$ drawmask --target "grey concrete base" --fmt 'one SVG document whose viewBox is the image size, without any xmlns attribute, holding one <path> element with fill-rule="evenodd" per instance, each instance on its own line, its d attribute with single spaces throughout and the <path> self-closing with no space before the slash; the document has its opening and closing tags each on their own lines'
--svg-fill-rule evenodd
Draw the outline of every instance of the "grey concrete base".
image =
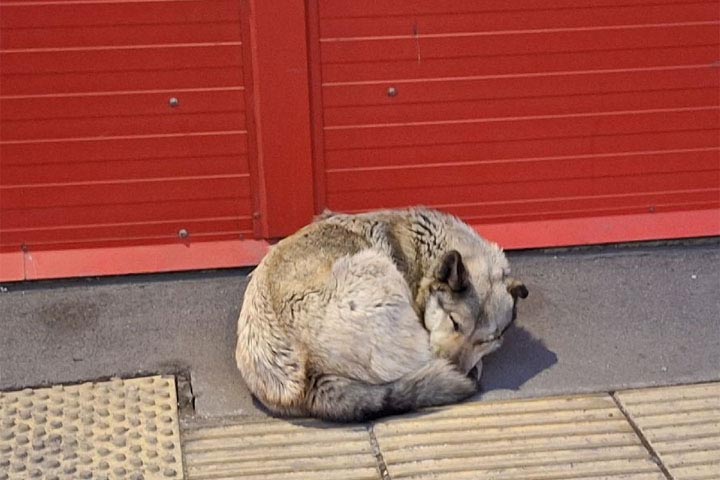
<svg viewBox="0 0 720 480">
<path fill-rule="evenodd" d="M 720 380 L 720 248 L 714 244 L 691 246 L 592 249 L 578 252 L 523 252 L 510 254 L 514 275 L 526 282 L 531 296 L 520 304 L 518 323 L 508 332 L 504 347 L 487 359 L 480 398 L 487 399 L 608 390 L 640 386 Z M 190 372 L 197 413 L 204 416 L 264 414 L 257 409 L 233 364 L 235 324 L 246 280 L 247 269 L 216 272 L 125 277 L 87 280 L 9 284 L 0 289 L 0 390 L 40 385 L 73 382 L 113 376 L 132 376 L 142 373 Z"/>
</svg>

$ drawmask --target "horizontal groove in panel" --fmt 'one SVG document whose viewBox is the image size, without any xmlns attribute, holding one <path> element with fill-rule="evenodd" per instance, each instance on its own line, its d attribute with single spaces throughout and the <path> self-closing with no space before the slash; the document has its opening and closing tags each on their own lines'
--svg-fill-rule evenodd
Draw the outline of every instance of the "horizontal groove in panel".
<svg viewBox="0 0 720 480">
<path fill-rule="evenodd" d="M 711 423 L 720 423 L 720 405 L 713 408 L 707 408 L 702 410 L 692 411 L 679 411 L 675 413 L 668 413 L 659 415 L 643 416 L 642 421 L 645 428 L 661 427 L 670 423 L 676 426 L 686 426 Z"/>
<path fill-rule="evenodd" d="M 19 75 L 0 78 L 3 85 L 3 95 L 12 96 L 45 95 L 54 94 L 76 94 L 88 92 L 105 92 L 139 90 L 162 90 L 204 88 L 218 88 L 235 87 L 244 83 L 242 69 L 230 66 L 200 68 L 193 67 L 144 71 L 123 71 L 121 75 L 111 72 L 55 73 Z"/>
<path fill-rule="evenodd" d="M 318 480 L 377 480 L 378 476 L 377 469 L 365 468 L 361 468 L 322 470 L 311 470 L 287 471 L 268 473 L 263 473 L 247 472 L 241 467 L 238 468 L 225 470 L 218 472 L 188 471 L 187 480 L 234 480 L 238 479 L 243 480 L 305 480 L 309 479 Z"/>
<path fill-rule="evenodd" d="M 720 22 L 707 22 L 703 24 L 672 26 L 650 26 L 639 28 L 615 28 L 595 31 L 581 30 L 572 31 L 502 32 L 476 33 L 435 36 L 417 36 L 409 35 L 405 38 L 344 40 L 336 42 L 321 42 L 321 55 L 323 64 L 338 64 L 413 60 L 422 64 L 422 60 L 462 58 L 476 56 L 481 57 L 501 55 L 505 56 L 524 55 L 545 55 L 554 53 L 589 52 L 596 50 L 651 49 L 699 46 L 716 44 Z"/>
<path fill-rule="evenodd" d="M 634 406 L 639 404 L 674 401 L 672 402 L 680 402 L 676 404 L 681 407 L 683 400 L 696 400 L 704 398 L 713 399 L 717 399 L 720 392 L 720 386 L 713 383 L 699 383 L 701 384 L 686 385 L 681 388 L 667 387 L 661 387 L 638 390 L 630 390 L 617 392 L 617 395 L 623 403 L 636 410 L 642 411 L 642 406 Z"/>
<path fill-rule="evenodd" d="M 176 115 L 245 112 L 244 92 L 241 86 L 230 89 L 202 91 L 168 91 L 151 93 L 139 92 L 135 93 L 129 92 L 70 96 L 5 98 L 1 97 L 4 121 L 29 120 L 33 121 L 55 119 L 62 120 L 84 118 L 120 118 L 139 117 L 147 115 Z M 175 108 L 170 105 L 170 98 L 177 98 L 180 103 Z"/>
<path fill-rule="evenodd" d="M 408 421 L 386 424 L 376 429 L 378 433 L 385 435 L 400 435 L 430 431 L 452 431 L 461 428 L 498 428 L 504 426 L 528 426 L 575 422 L 583 422 L 616 418 L 618 412 L 611 407 L 593 410 L 562 411 L 556 412 L 550 415 L 545 412 L 538 413 L 532 412 L 525 414 L 518 413 L 472 417 L 454 417 L 434 419 L 430 418 L 423 418 L 416 421 Z"/>
<path fill-rule="evenodd" d="M 85 238 L 73 240 L 68 240 L 60 238 L 46 242 L 38 242 L 24 245 L 29 251 L 60 250 L 107 248 L 121 247 L 178 244 L 187 243 L 187 241 L 180 240 L 176 232 L 172 235 L 155 235 Z M 221 231 L 199 232 L 192 236 L 191 242 L 222 241 L 252 238 L 252 231 L 246 231 L 232 230 L 230 231 Z M 1 245 L 2 249 L 9 251 L 22 250 L 22 246 L 15 244 Z"/>
<path fill-rule="evenodd" d="M 675 131 L 664 131 L 606 136 L 553 137 L 544 139 L 521 139 L 502 141 L 450 143 L 441 142 L 434 145 L 412 145 L 393 147 L 365 148 L 325 151 L 325 162 L 328 169 L 391 168 L 420 164 L 441 165 L 456 165 L 466 163 L 472 164 L 519 161 L 568 160 L 575 157 L 580 159 L 589 158 L 627 157 L 636 154 L 650 154 L 661 151 L 704 150 L 718 148 L 720 144 L 716 129 L 696 130 L 682 130 Z"/>
<path fill-rule="evenodd" d="M 187 462 L 197 466 L 210 463 L 219 463 L 255 461 L 267 458 L 268 446 L 253 447 L 245 446 L 239 448 L 235 445 L 226 445 L 222 448 L 214 442 L 205 446 L 201 443 L 190 448 L 183 450 Z M 333 456 L 351 454 L 361 451 L 371 453 L 371 448 L 367 439 L 359 439 L 354 441 L 347 440 L 325 444 L 318 442 L 313 444 L 312 454 L 316 457 Z M 273 459 L 287 461 L 308 456 L 307 442 L 302 442 L 297 445 L 282 445 L 282 451 L 273 453 Z"/>
<path fill-rule="evenodd" d="M 720 129 L 720 106 L 710 106 L 702 108 L 629 112 L 611 112 L 601 115 L 597 114 L 566 116 L 549 116 L 529 118 L 503 118 L 473 122 L 447 122 L 438 124 L 377 126 L 372 128 L 329 130 L 324 131 L 326 150 L 357 148 L 390 147 L 441 143 L 531 140 L 556 137 L 598 136 L 683 130 Z"/>
<path fill-rule="evenodd" d="M 87 25 L 80 27 L 44 27 L 38 26 L 22 28 L 4 28 L 0 34 L 4 50 L 48 48 L 78 48 L 134 45 L 193 44 L 240 42 L 241 35 L 239 18 L 234 22 L 229 21 L 217 22 L 198 22 L 190 19 L 182 23 L 155 25 L 117 25 L 97 26 Z"/>
<path fill-rule="evenodd" d="M 720 105 L 705 104 L 700 106 L 687 107 L 683 106 L 674 108 L 654 108 L 643 110 L 631 110 L 576 112 L 552 115 L 521 115 L 498 117 L 486 117 L 463 119 L 455 119 L 436 121 L 362 124 L 325 127 L 327 131 L 338 130 L 370 129 L 379 128 L 393 128 L 435 126 L 440 127 L 450 125 L 464 125 L 480 123 L 502 122 L 536 120 L 546 120 L 576 118 L 603 117 L 610 117 L 632 115 L 647 115 L 669 113 L 700 112 L 715 111 L 720 110 Z"/>
<path fill-rule="evenodd" d="M 23 120 L 7 121 L 3 123 L 2 141 L 11 141 L 75 138 L 110 137 L 140 135 L 151 135 L 174 134 L 214 131 L 238 131 L 247 129 L 245 114 L 240 112 L 190 113 L 169 111 L 162 114 L 129 116 L 115 116 L 88 118 L 53 119 L 45 120 Z"/>
<path fill-rule="evenodd" d="M 327 191 L 331 193 L 374 190 L 391 190 L 399 185 L 403 188 L 412 188 L 467 185 L 528 182 L 546 180 L 616 177 L 626 175 L 644 175 L 654 173 L 659 173 L 720 170 L 718 163 L 720 159 L 720 147 L 711 150 L 612 157 L 571 158 L 556 160 L 485 162 L 466 165 L 461 164 L 447 165 L 420 165 L 389 168 L 359 169 L 336 171 L 330 169 L 327 173 Z"/>
<path fill-rule="evenodd" d="M 720 453 L 720 449 L 718 445 L 714 445 L 709 449 L 703 451 L 685 452 L 681 453 L 663 454 L 663 461 L 669 468 L 681 466 L 700 465 L 712 465 L 716 468 L 720 469 L 720 458 L 718 458 L 718 453 Z"/>
<path fill-rule="evenodd" d="M 426 59 L 422 63 L 422 68 L 418 68 L 417 59 L 345 64 L 323 64 L 322 71 L 324 86 L 348 85 L 384 85 L 386 93 L 388 84 L 396 86 L 401 96 L 401 86 L 408 83 L 434 82 L 457 78 L 535 78 L 564 75 L 576 77 L 608 70 L 621 71 L 663 68 L 674 65 L 705 65 L 711 75 L 716 73 L 714 64 L 717 56 L 717 44 L 686 47 L 648 48 L 617 50 L 518 55 L 504 55 L 477 57 Z"/>
<path fill-rule="evenodd" d="M 0 214 L 0 223 L 3 229 L 31 229 L 40 226 L 50 228 L 72 225 L 112 223 L 139 223 L 220 216 L 249 217 L 252 212 L 250 199 L 236 196 L 225 198 L 198 199 L 188 200 L 161 200 L 149 202 L 118 202 L 98 208 L 92 205 L 88 206 L 84 205 L 70 207 L 64 206 L 55 206 L 40 208 L 1 209 Z"/>
<path fill-rule="evenodd" d="M 242 66 L 242 50 L 236 45 L 190 45 L 174 48 L 157 47 L 138 49 L 95 51 L 76 51 L 0 53 L 0 59 L 3 63 L 3 75 L 4 81 L 15 76 L 50 74 L 76 73 L 104 73 L 134 71 L 134 72 L 197 68 L 231 67 L 240 70 Z"/>
<path fill-rule="evenodd" d="M 440 121 L 507 116 L 517 116 L 521 111 L 523 115 L 558 115 L 582 112 L 621 110 L 642 110 L 656 108 L 671 108 L 694 107 L 720 103 L 720 88 L 712 87 L 671 90 L 637 91 L 618 93 L 608 93 L 597 95 L 564 95 L 541 97 L 526 97 L 507 99 L 490 99 L 456 102 L 446 102 L 372 106 L 334 107 L 326 107 L 324 113 L 324 125 L 328 127 L 364 124 L 434 121 Z"/>
<path fill-rule="evenodd" d="M 418 458 L 428 460 L 446 458 L 459 458 L 476 455 L 493 457 L 497 456 L 514 455 L 530 452 L 545 452 L 549 454 L 557 450 L 573 450 L 577 451 L 607 447 L 617 447 L 637 445 L 637 437 L 631 432 L 616 434 L 584 435 L 569 436 L 561 434 L 550 435 L 534 438 L 515 438 L 510 440 L 498 441 L 476 442 L 470 443 L 466 441 L 459 442 L 452 437 L 454 432 L 446 434 L 444 441 L 426 439 L 424 434 L 407 442 L 404 446 L 387 447 L 383 448 L 383 453 L 396 462 L 412 461 Z"/>
<path fill-rule="evenodd" d="M 720 75 L 706 65 L 683 68 L 672 68 L 644 70 L 636 69 L 623 72 L 611 71 L 598 71 L 577 75 L 568 75 L 561 72 L 544 76 L 507 78 L 447 78 L 406 82 L 397 87 L 398 95 L 392 98 L 387 95 L 387 84 L 351 85 L 326 85 L 323 89 L 323 103 L 326 108 L 337 107 L 414 104 L 440 102 L 451 102 L 544 97 L 568 95 L 592 95 L 647 90 L 650 85 L 655 90 L 668 90 L 688 88 L 710 88 L 720 84 Z"/>
<path fill-rule="evenodd" d="M 712 436 L 716 436 L 718 431 L 720 431 L 720 422 L 714 422 L 704 424 L 681 427 L 677 427 L 673 425 L 657 427 L 643 431 L 644 435 L 650 442 L 661 441 L 667 442 L 672 441 L 688 441 L 697 438 L 704 438 Z"/>
<path fill-rule="evenodd" d="M 478 225 L 514 222 L 521 222 L 569 219 L 581 217 L 594 217 L 624 215 L 631 214 L 664 213 L 684 211 L 720 209 L 720 189 L 704 194 L 704 200 L 692 201 L 683 195 L 679 201 L 675 196 L 665 203 L 659 202 L 637 202 L 633 203 L 626 200 L 626 205 L 613 207 L 597 206 L 601 202 L 596 202 L 596 206 L 591 208 L 575 208 L 568 202 L 554 210 L 550 209 L 541 209 L 535 210 L 527 209 L 521 213 L 510 214 L 503 209 L 497 208 L 495 212 L 483 215 L 474 215 L 462 218 L 472 225 Z"/>
<path fill-rule="evenodd" d="M 556 397 L 514 400 L 499 402 L 473 403 L 457 404 L 452 409 L 436 408 L 425 409 L 421 414 L 409 414 L 402 417 L 404 421 L 411 421 L 415 418 L 419 419 L 440 419 L 444 418 L 473 417 L 480 415 L 487 415 L 521 413 L 536 413 L 572 410 L 591 410 L 613 408 L 614 404 L 609 396 L 604 394 L 570 397 Z M 384 424 L 393 424 L 394 420 L 377 421 L 374 428 L 384 428 Z"/>
<path fill-rule="evenodd" d="M 526 0 L 522 3 L 499 0 L 489 0 L 479 3 L 473 0 L 457 0 L 453 2 L 452 7 L 430 0 L 400 1 L 389 3 L 377 2 L 370 0 L 357 0 L 350 2 L 337 2 L 329 0 L 322 0 L 319 6 L 320 15 L 321 19 L 330 18 L 346 18 L 409 15 L 443 14 L 448 12 L 461 13 L 509 12 L 514 11 L 523 12 L 541 10 L 552 12 L 565 9 L 611 6 L 652 5 L 660 2 L 649 0 L 584 0 L 580 1 L 568 0 L 553 0 L 549 1 L 535 0 Z M 682 5 L 692 3 L 697 0 L 674 0 L 673 4 L 681 8 Z"/>
<path fill-rule="evenodd" d="M 440 444 L 444 445 L 463 444 L 472 444 L 480 448 L 492 449 L 494 445 L 501 443 L 511 445 L 525 441 L 532 442 L 545 440 L 556 437 L 585 438 L 604 436 L 608 437 L 629 435 L 633 433 L 632 428 L 622 419 L 613 417 L 612 419 L 592 421 L 572 422 L 560 422 L 549 424 L 525 425 L 498 427 L 489 427 L 484 429 L 435 431 L 430 427 L 420 430 L 397 435 L 382 433 L 383 443 L 383 451 L 402 450 L 423 445 Z"/>
<path fill-rule="evenodd" d="M 232 134 L 207 132 L 201 135 L 111 138 L 93 141 L 79 142 L 74 141 L 62 142 L 0 144 L 0 156 L 3 166 L 32 164 L 47 165 L 56 164 L 61 168 L 71 168 L 74 163 L 153 159 L 161 158 L 168 159 L 198 156 L 196 157 L 234 155 L 247 155 L 247 132 L 241 131 Z"/>
<path fill-rule="evenodd" d="M 546 452 L 526 452 L 521 454 L 502 456 L 470 456 L 460 459 L 443 459 L 431 460 L 419 459 L 413 462 L 395 462 L 391 456 L 385 458 L 391 478 L 397 478 L 426 473 L 430 470 L 439 471 L 460 471 L 473 470 L 478 473 L 491 471 L 500 469 L 550 467 L 571 464 L 575 466 L 588 462 L 609 462 L 617 460 L 635 464 L 636 468 L 646 466 L 645 471 L 652 470 L 655 466 L 649 458 L 649 454 L 642 445 L 638 445 L 626 447 L 613 447 L 593 449 L 587 451 L 557 450 L 550 455 Z"/>
<path fill-rule="evenodd" d="M 672 399 L 671 403 L 666 400 L 663 402 L 649 402 L 637 403 L 633 405 L 633 415 L 639 418 L 644 418 L 650 416 L 663 415 L 673 413 L 687 413 L 709 409 L 720 409 L 720 399 L 707 396 L 696 398 L 690 398 Z"/>
<path fill-rule="evenodd" d="M 326 438 L 332 433 L 332 438 L 346 438 L 351 439 L 366 438 L 367 430 L 364 425 L 339 427 L 319 421 L 304 419 L 298 419 L 291 422 L 281 422 L 251 421 L 235 424 L 216 426 L 201 426 L 195 427 L 191 425 L 183 430 L 183 441 L 188 444 L 194 441 L 222 439 L 231 438 L 238 435 L 243 437 L 258 436 L 273 434 L 284 434 L 301 433 Z"/>
<path fill-rule="evenodd" d="M 450 8 L 432 15 L 412 13 L 398 16 L 365 17 L 351 18 L 325 18 L 320 23 L 320 36 L 325 38 L 330 37 L 345 37 L 399 35 L 411 33 L 414 26 L 421 34 L 431 34 L 470 31 L 489 31 L 500 30 L 617 25 L 637 23 L 638 18 L 649 24 L 678 22 L 718 20 L 720 16 L 713 1 L 696 1 L 679 7 L 673 3 L 643 5 L 566 8 L 562 10 L 496 11 L 488 11 L 481 14 L 456 12 Z"/>
<path fill-rule="evenodd" d="M 306 444 L 309 438 L 313 438 L 313 441 L 317 441 L 341 443 L 350 440 L 355 440 L 362 437 L 359 437 L 340 432 L 325 432 L 321 435 L 314 435 L 303 432 L 296 432 L 292 433 L 272 433 L 261 435 L 253 435 L 243 436 L 242 444 L 248 448 L 293 447 Z M 186 446 L 183 451 L 190 453 L 195 453 L 206 450 L 223 448 L 228 445 L 229 439 L 235 438 L 230 434 L 221 438 L 213 438 L 201 441 L 195 440 L 184 443 Z"/>
<path fill-rule="evenodd" d="M 720 432 L 717 433 L 719 434 L 706 437 L 697 438 L 680 442 L 672 441 L 656 441 L 652 444 L 654 448 L 667 454 L 672 454 L 684 452 L 700 451 L 700 450 L 708 448 L 720 448 Z"/>
<path fill-rule="evenodd" d="M 178 238 L 178 232 L 182 229 L 187 230 L 192 237 L 219 232 L 247 232 L 252 230 L 252 220 L 248 218 L 211 218 L 205 219 L 200 218 L 173 221 L 151 222 L 139 224 L 97 225 L 70 225 L 59 228 L 46 229 L 36 228 L 29 230 L 0 231 L 3 245 L 45 245 L 61 242 L 81 242 L 96 239 L 112 239 L 165 237 L 173 240 Z"/>
<path fill-rule="evenodd" d="M 160 28 L 164 25 L 183 24 L 190 19 L 194 22 L 224 22 L 232 19 L 239 20 L 239 11 L 237 2 L 233 0 L 202 2 L 180 0 L 172 1 L 150 1 L 128 2 L 106 1 L 66 1 L 12 2 L 5 0 L 3 4 L 3 14 L 0 21 L 2 29 L 10 28 L 67 27 L 153 25 Z"/>
<path fill-rule="evenodd" d="M 571 203 L 581 199 L 586 199 L 600 203 L 611 197 L 626 197 L 628 201 L 640 194 L 651 194 L 674 193 L 686 191 L 717 191 L 720 173 L 717 171 L 702 173 L 695 172 L 687 173 L 655 174 L 632 177 L 605 177 L 594 179 L 579 179 L 479 185 L 442 186 L 430 189 L 426 188 L 379 190 L 368 189 L 364 191 L 329 193 L 327 202 L 339 210 L 376 207 L 379 201 L 386 203 L 386 207 L 419 204 L 448 205 L 460 203 L 545 201 L 550 200 L 562 200 Z"/>
<path fill-rule="evenodd" d="M 71 186 L 53 186 L 16 189 L 3 189 L 3 207 L 8 209 L 90 205 L 102 206 L 126 202 L 137 202 L 202 199 L 232 196 L 247 197 L 251 194 L 247 176 L 238 178 L 193 178 L 184 180 L 170 179 L 161 183 L 157 182 L 139 181 L 125 184 L 111 183 Z"/>
<path fill-rule="evenodd" d="M 314 471 L 319 470 L 328 470 L 352 468 L 375 468 L 376 462 L 370 449 L 361 452 L 315 455 L 312 449 L 306 449 L 305 456 L 294 458 L 289 463 L 286 458 L 277 458 L 273 455 L 267 455 L 258 459 L 237 459 L 225 457 L 217 457 L 205 459 L 204 456 L 198 455 L 194 459 L 186 458 L 189 463 L 188 470 L 202 471 L 207 473 L 230 468 L 242 468 L 245 473 L 270 473 L 287 471 L 306 470 Z"/>
<path fill-rule="evenodd" d="M 63 183 L 123 180 L 136 180 L 160 178 L 227 175 L 248 174 L 247 156 L 243 155 L 230 156 L 178 157 L 169 158 L 108 160 L 104 162 L 72 162 L 72 168 L 53 168 L 53 164 L 17 164 L 3 165 L 0 186 L 10 186 L 24 184 L 32 184 Z"/>
<path fill-rule="evenodd" d="M 0 141 L 0 145 L 21 145 L 49 143 L 53 144 L 75 142 L 101 142 L 119 140 L 134 140 L 156 138 L 172 138 L 196 136 L 225 136 L 246 135 L 248 131 L 240 130 L 228 130 L 230 131 L 182 132 L 174 133 L 152 134 L 121 135 L 107 136 L 52 138 L 9 140 Z"/>
<path fill-rule="evenodd" d="M 500 480 L 656 480 L 667 480 L 664 475 L 651 461 L 641 461 L 611 460 L 602 462 L 585 462 L 529 467 L 524 466 L 483 471 L 483 478 L 490 478 Z M 398 477 L 394 476 L 391 478 L 411 478 L 417 480 L 478 480 L 478 473 L 474 469 L 461 470 L 438 471 L 431 474 L 421 474 Z"/>
</svg>

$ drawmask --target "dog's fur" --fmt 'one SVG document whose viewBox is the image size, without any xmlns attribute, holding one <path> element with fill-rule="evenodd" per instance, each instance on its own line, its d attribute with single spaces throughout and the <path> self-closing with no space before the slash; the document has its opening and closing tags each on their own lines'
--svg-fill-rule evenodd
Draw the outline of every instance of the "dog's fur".
<svg viewBox="0 0 720 480">
<path fill-rule="evenodd" d="M 500 247 L 486 241 L 460 220 L 434 210 L 415 208 L 355 215 L 325 213 L 308 226 L 275 245 L 250 277 L 238 323 L 237 364 L 252 393 L 269 409 L 282 415 L 311 416 L 334 421 L 358 421 L 462 400 L 476 392 L 478 383 L 467 374 L 480 378 L 482 356 L 500 347 L 502 333 L 515 316 L 516 298 L 528 296 L 526 286 L 509 278 L 509 265 Z"/>
</svg>

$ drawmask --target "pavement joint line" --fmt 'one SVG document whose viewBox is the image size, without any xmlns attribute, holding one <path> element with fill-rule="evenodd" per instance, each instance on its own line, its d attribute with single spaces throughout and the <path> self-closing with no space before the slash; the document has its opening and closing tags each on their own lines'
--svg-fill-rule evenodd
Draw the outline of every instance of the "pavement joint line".
<svg viewBox="0 0 720 480">
<path fill-rule="evenodd" d="M 378 470 L 382 480 L 391 480 L 388 469 L 378 442 L 374 432 L 374 423 L 370 422 L 367 427 L 369 439 L 376 461 L 378 465 Z"/>
<path fill-rule="evenodd" d="M 646 437 L 620 400 L 618 398 L 615 391 L 608 392 L 608 393 L 624 416 L 626 420 L 632 428 L 636 436 L 638 437 L 642 444 L 648 451 L 653 462 L 655 462 L 667 480 L 675 480 L 660 458 L 658 453 Z"/>
</svg>

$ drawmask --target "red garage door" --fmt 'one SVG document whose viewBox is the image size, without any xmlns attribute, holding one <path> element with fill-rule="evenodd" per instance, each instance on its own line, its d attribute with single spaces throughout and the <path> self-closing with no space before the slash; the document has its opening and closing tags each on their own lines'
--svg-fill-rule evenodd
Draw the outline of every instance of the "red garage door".
<svg viewBox="0 0 720 480">
<path fill-rule="evenodd" d="M 719 98 L 720 94 L 720 4 L 716 1 L 651 2 L 640 0 L 463 1 L 403 0 L 380 2 L 370 0 L 322 1 L 311 11 L 316 110 L 317 133 L 319 206 L 346 211 L 425 204 L 456 213 L 505 245 L 525 247 L 718 233 L 720 226 Z"/>
<path fill-rule="evenodd" d="M 248 131 L 240 4 L 235 0 L 215 1 L 93 2 L 1 2 L 2 132 L 0 247 L 5 252 L 4 277 L 20 267 L 10 259 L 24 251 L 25 277 L 77 275 L 72 264 L 91 255 L 94 266 L 84 273 L 156 270 L 176 256 L 173 250 L 148 248 L 128 265 L 124 247 L 174 244 L 180 251 L 191 242 L 225 241 L 253 237 L 251 181 L 248 158 Z M 213 255 L 200 255 L 197 259 L 185 258 L 185 267 L 213 266 Z"/>
<path fill-rule="evenodd" d="M 0 0 L 0 280 L 9 280 L 237 266 L 257 263 L 272 240 L 293 232 L 324 208 L 350 212 L 423 204 L 456 213 L 507 248 L 517 248 L 716 235 L 720 230 L 720 1 L 578 0 L 513 1 L 359 0 L 71 0 Z"/>
</svg>

